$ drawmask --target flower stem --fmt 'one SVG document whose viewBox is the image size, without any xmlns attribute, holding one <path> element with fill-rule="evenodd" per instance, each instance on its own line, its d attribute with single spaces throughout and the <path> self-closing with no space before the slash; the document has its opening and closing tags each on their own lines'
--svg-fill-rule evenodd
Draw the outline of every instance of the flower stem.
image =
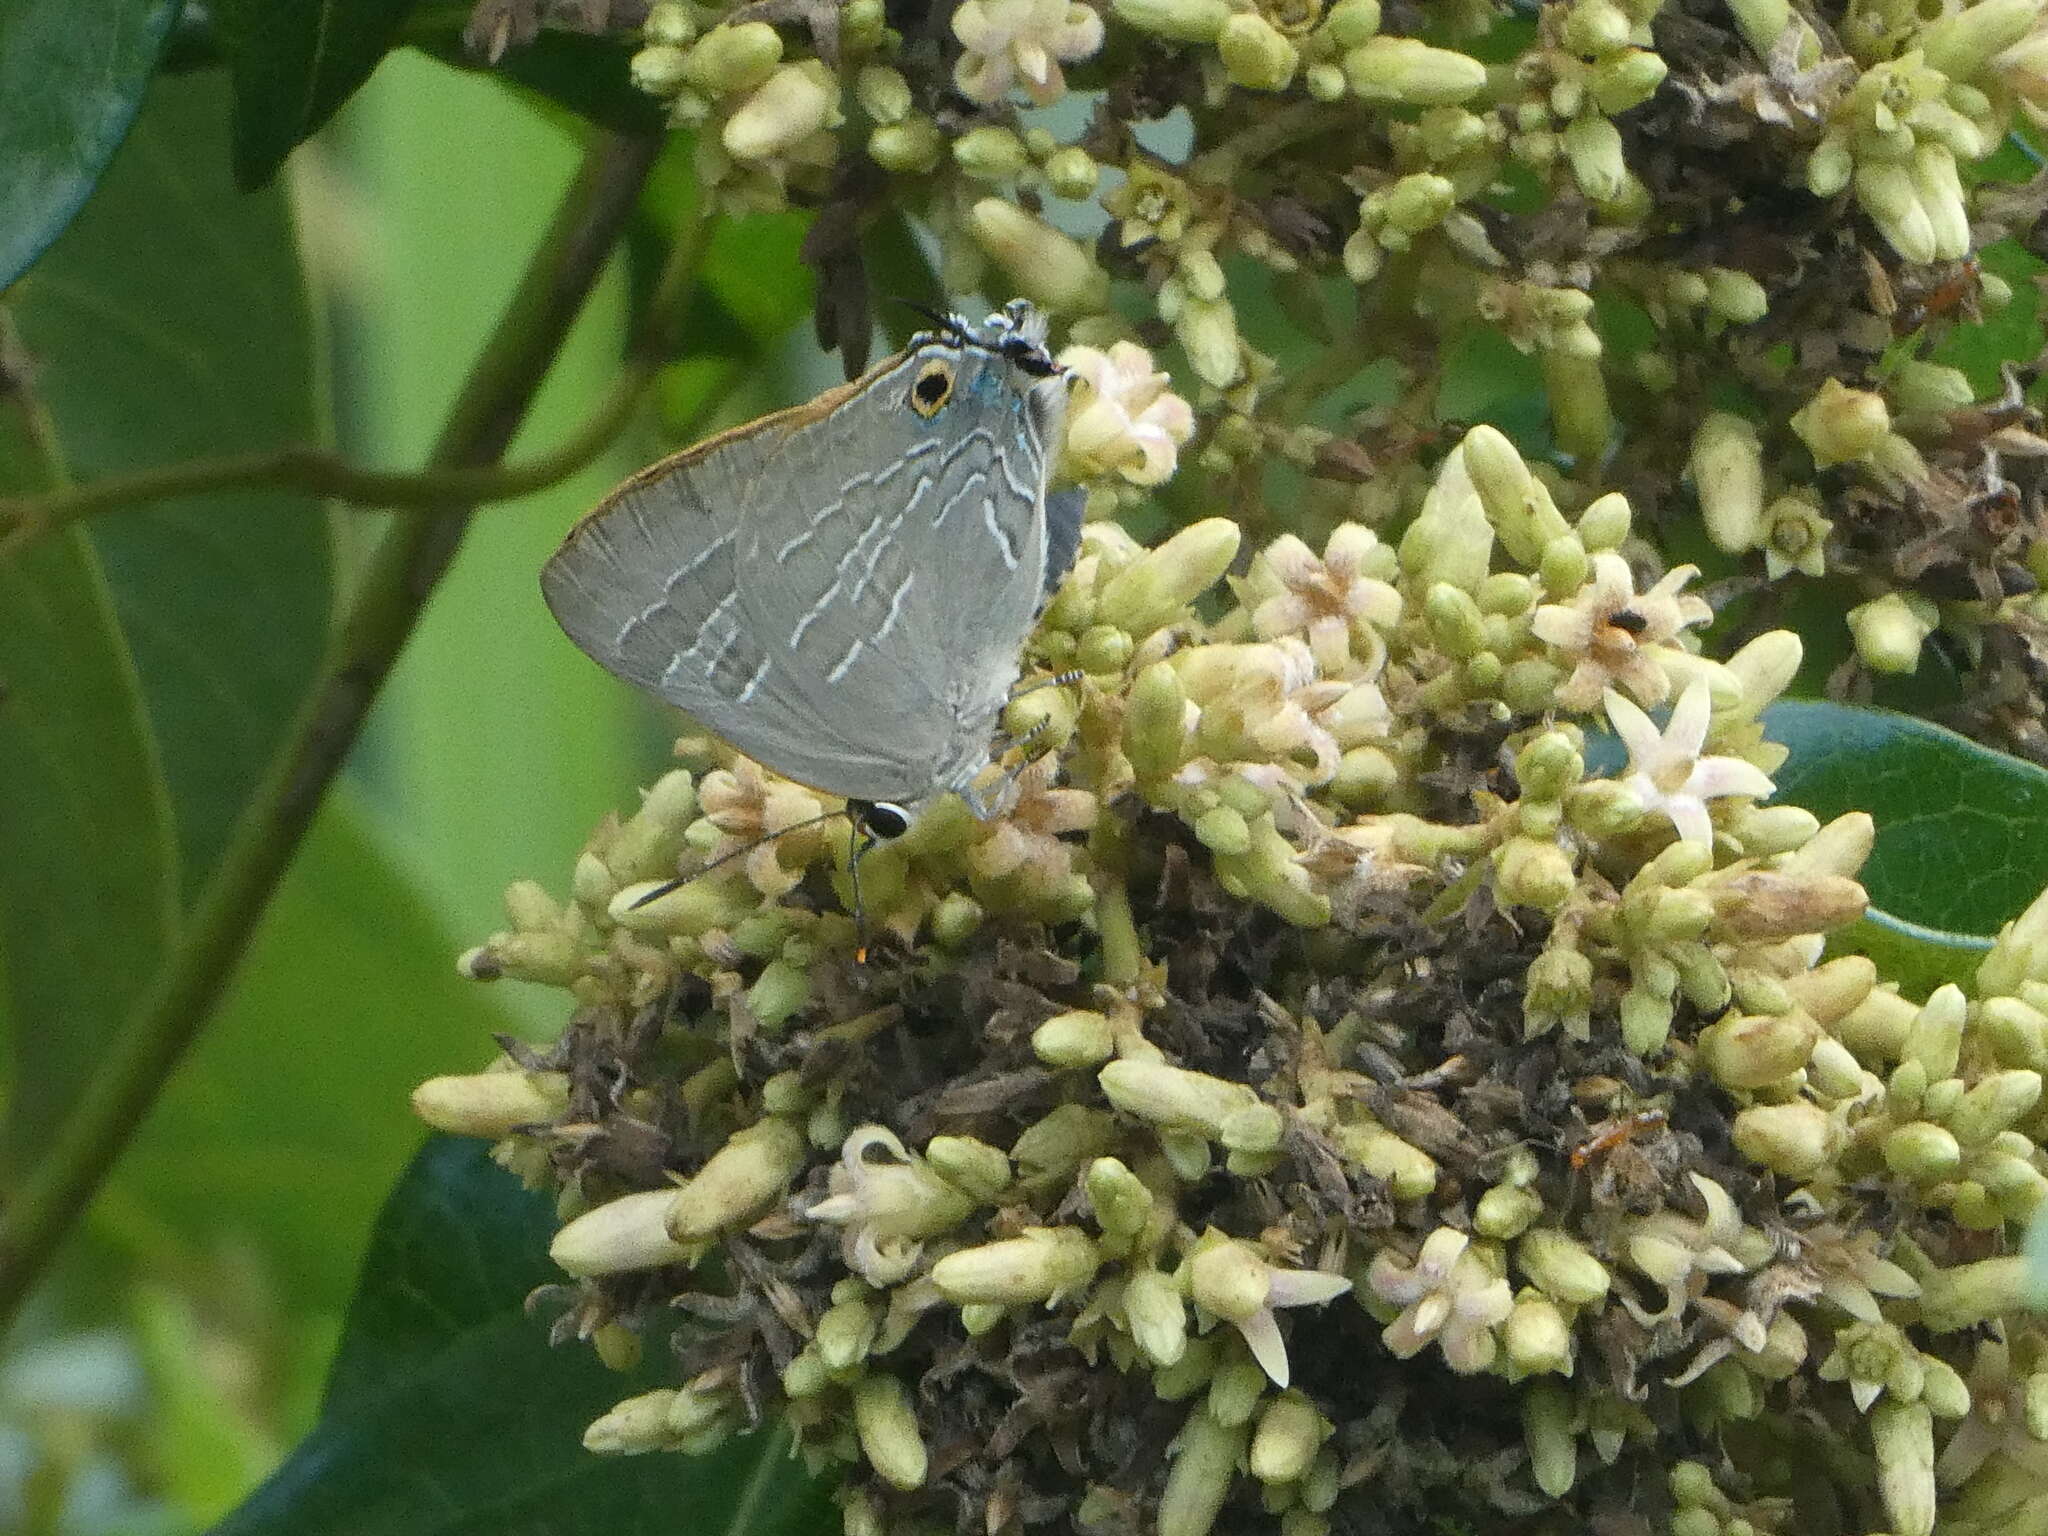
<svg viewBox="0 0 2048 1536">
<path fill-rule="evenodd" d="M 332 651 L 192 916 L 186 934 L 123 1031 L 101 1072 L 86 1087 L 0 1217 L 0 1328 L 12 1317 L 154 1101 L 177 1062 L 213 1010 L 386 677 L 459 545 L 472 510 L 457 499 L 393 524 L 373 553 L 354 598 L 341 620 Z M 439 470 L 489 465 L 508 445 L 629 218 L 659 148 L 659 139 L 608 134 L 598 137 L 453 406 L 429 461 Z M 679 294 L 689 290 L 698 245 L 686 235 L 670 265 L 631 357 L 643 366 L 666 339 Z"/>
</svg>

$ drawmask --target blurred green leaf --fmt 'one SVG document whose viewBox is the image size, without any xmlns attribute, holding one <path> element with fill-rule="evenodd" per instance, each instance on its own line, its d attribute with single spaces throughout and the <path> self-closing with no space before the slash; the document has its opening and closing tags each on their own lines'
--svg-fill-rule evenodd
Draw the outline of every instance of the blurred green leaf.
<svg viewBox="0 0 2048 1536">
<path fill-rule="evenodd" d="M 21 287 L 17 319 L 69 473 L 87 477 L 319 438 L 313 332 L 284 191 L 235 193 L 217 150 L 227 102 L 219 77 L 197 76 L 160 82 L 94 199 Z M 176 807 L 186 901 L 203 886 L 323 656 L 331 606 L 330 536 L 321 503 L 301 496 L 239 492 L 111 512 L 90 525 L 141 679 Z"/>
<path fill-rule="evenodd" d="M 98 1239 L 148 1266 L 211 1252 L 225 1242 L 254 1248 L 292 1315 L 342 1312 L 377 1205 L 422 1134 L 409 1109 L 409 1090 L 428 1075 L 469 1069 L 490 1054 L 492 1033 L 507 1027 L 502 994 L 458 976 L 453 961 L 458 944 L 434 919 L 413 877 L 345 786 L 330 795 L 269 911 L 228 996 L 112 1176 L 91 1221 Z"/>
<path fill-rule="evenodd" d="M 219 47 L 227 57 L 234 83 L 232 158 L 236 180 L 246 188 L 268 183 L 287 154 L 324 123 L 365 81 L 392 44 L 417 0 L 210 0 Z"/>
<path fill-rule="evenodd" d="M 137 680 L 90 543 L 71 529 L 29 548 L 21 558 L 0 564 L 0 820 L 0 1011 L 10 1027 L 9 1124 L 42 1124 L 56 1108 L 39 1096 L 76 1089 L 155 970 L 173 935 L 177 878 L 170 808 L 142 706 Z M 16 472 L 30 464 L 30 439 L 22 432 L 17 393 L 0 423 L 0 486 L 25 490 Z"/>
<path fill-rule="evenodd" d="M 590 1420 L 623 1398 L 675 1381 L 668 1351 L 651 1341 L 646 1363 L 632 1372 L 612 1373 L 581 1343 L 550 1349 L 543 1320 L 526 1315 L 522 1299 L 531 1287 L 554 1279 L 544 1255 L 554 1222 L 549 1202 L 520 1189 L 479 1144 L 436 1140 L 418 1156 L 378 1219 L 322 1421 L 272 1478 L 213 1536 L 323 1536 L 374 1531 L 382 1536 L 550 1536 L 679 1527 L 749 1536 L 805 1536 L 837 1526 L 824 1489 L 790 1459 L 781 1434 L 762 1434 L 700 1459 L 658 1455 L 603 1459 L 582 1449 L 581 1434 Z"/>
<path fill-rule="evenodd" d="M 1767 733 L 1793 753 L 1775 775 L 1778 802 L 1804 806 L 1825 820 L 1850 810 L 1867 810 L 1878 824 L 1875 851 L 1859 877 L 1896 932 L 1921 931 L 1916 941 L 1979 948 L 2048 884 L 2048 772 L 1914 717 L 1822 701 L 1785 701 L 1771 707 L 1765 718 Z"/>
<path fill-rule="evenodd" d="M 634 45 L 624 38 L 545 29 L 528 44 L 511 46 L 494 64 L 480 61 L 468 51 L 459 23 L 424 39 L 415 29 L 409 36 L 425 51 L 451 66 L 483 72 L 523 87 L 592 122 L 624 132 L 651 133 L 661 129 L 667 113 L 659 100 L 632 85 L 630 66 Z"/>
<path fill-rule="evenodd" d="M 180 0 L 118 0 L 95 7 L 88 22 L 74 0 L 9 0 L 0 7 L 0 167 L 0 290 L 6 289 L 55 238 L 87 199 L 134 117 Z"/>
</svg>

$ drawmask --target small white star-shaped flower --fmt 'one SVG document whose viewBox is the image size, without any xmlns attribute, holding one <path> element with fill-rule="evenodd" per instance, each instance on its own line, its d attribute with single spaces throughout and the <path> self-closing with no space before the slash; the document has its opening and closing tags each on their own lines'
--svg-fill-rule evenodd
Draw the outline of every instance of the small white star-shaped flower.
<svg viewBox="0 0 2048 1536">
<path fill-rule="evenodd" d="M 1081 480 L 1116 474 L 1135 486 L 1157 486 L 1170 477 L 1176 468 L 1178 448 L 1192 436 L 1194 423 L 1191 405 L 1171 390 L 1169 375 L 1156 369 L 1149 350 L 1127 341 L 1116 341 L 1106 351 L 1079 345 L 1065 349 L 1058 360 L 1080 383 L 1067 417 L 1065 446 L 1072 470 Z"/>
<path fill-rule="evenodd" d="M 1609 719 L 1629 752 L 1629 765 L 1621 783 L 1639 797 L 1647 811 L 1667 815 L 1681 839 L 1711 845 L 1714 831 L 1706 801 L 1732 795 L 1768 797 L 1776 786 L 1762 770 L 1744 759 L 1722 756 L 1701 756 L 1710 724 L 1711 698 L 1707 682 L 1696 679 L 1682 692 L 1662 733 L 1641 708 L 1610 688 L 1604 698 Z"/>
<path fill-rule="evenodd" d="M 965 49 L 956 67 L 955 81 L 962 94 L 977 102 L 992 103 L 1002 100 L 1013 86 L 1020 86 L 1035 103 L 1046 106 L 1066 92 L 1061 64 L 1090 57 L 1102 46 L 1103 25 L 1099 14 L 1074 0 L 965 0 L 953 13 L 952 30 Z"/>
<path fill-rule="evenodd" d="M 1506 1320 L 1514 1308 L 1510 1284 L 1473 1250 L 1468 1234 L 1442 1226 L 1429 1235 L 1412 1265 L 1390 1250 L 1375 1255 L 1367 1279 L 1379 1300 L 1405 1309 L 1383 1332 L 1383 1342 L 1398 1358 L 1411 1358 L 1434 1341 L 1439 1344 L 1451 1369 L 1466 1375 L 1488 1368 L 1498 1348 L 1492 1329 Z"/>
</svg>

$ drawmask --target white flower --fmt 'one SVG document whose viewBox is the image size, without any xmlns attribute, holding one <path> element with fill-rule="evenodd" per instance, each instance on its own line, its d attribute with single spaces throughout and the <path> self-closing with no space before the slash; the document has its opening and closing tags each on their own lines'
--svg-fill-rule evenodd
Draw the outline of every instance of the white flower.
<svg viewBox="0 0 2048 1536">
<path fill-rule="evenodd" d="M 1290 1366 L 1283 1337 L 1274 1314 L 1276 1308 L 1325 1304 L 1352 1289 L 1349 1278 L 1321 1271 L 1285 1269 L 1269 1264 L 1252 1244 L 1211 1232 L 1203 1241 L 1189 1262 L 1190 1292 L 1200 1308 L 1233 1324 L 1270 1380 L 1283 1389 L 1290 1383 Z"/>
<path fill-rule="evenodd" d="M 953 31 L 966 50 L 956 66 L 955 81 L 962 94 L 977 102 L 996 103 L 1019 83 L 1034 102 L 1045 106 L 1066 92 L 1060 62 L 1087 58 L 1101 47 L 1104 27 L 1097 12 L 1072 0 L 963 0 L 953 15 Z"/>
<path fill-rule="evenodd" d="M 849 1267 L 875 1286 L 890 1286 L 906 1278 L 916 1266 L 923 1240 L 954 1228 L 973 1208 L 973 1201 L 942 1179 L 885 1127 L 870 1124 L 856 1128 L 844 1139 L 840 1162 L 830 1170 L 830 1194 L 802 1213 L 810 1219 L 842 1226 L 842 1255 Z M 892 1155 L 895 1161 L 872 1161 L 868 1154 L 878 1148 Z"/>
<path fill-rule="evenodd" d="M 1633 574 L 1620 556 L 1606 550 L 1594 556 L 1592 577 L 1569 604 L 1544 604 L 1537 609 L 1530 624 L 1533 632 L 1575 664 L 1571 675 L 1558 691 L 1558 704 L 1566 710 L 1588 710 L 1606 686 L 1618 683 L 1645 704 L 1660 704 L 1670 691 L 1670 680 L 1657 653 L 1674 645 L 1683 628 L 1709 621 L 1713 611 L 1701 597 L 1682 595 L 1682 589 L 1699 571 L 1692 565 L 1676 567 L 1645 593 L 1635 593 Z"/>
<path fill-rule="evenodd" d="M 1491 1329 L 1506 1320 L 1514 1308 L 1509 1282 L 1473 1248 L 1468 1234 L 1441 1226 L 1429 1235 L 1412 1265 L 1386 1249 L 1374 1256 L 1367 1278 L 1373 1293 L 1381 1300 L 1405 1308 L 1383 1334 L 1383 1343 L 1399 1358 L 1410 1358 L 1436 1340 L 1452 1370 L 1468 1374 L 1486 1369 L 1496 1355 L 1497 1343 Z"/>
<path fill-rule="evenodd" d="M 1639 797 L 1647 811 L 1667 815 L 1682 840 L 1712 845 L 1713 827 L 1706 801 L 1735 794 L 1762 798 L 1772 794 L 1775 785 L 1761 769 L 1741 758 L 1700 755 L 1710 726 L 1711 700 L 1707 682 L 1698 678 L 1684 689 L 1662 734 L 1643 711 L 1611 688 L 1605 695 L 1606 712 L 1629 752 L 1628 770 L 1621 783 Z"/>
<path fill-rule="evenodd" d="M 1065 448 L 1070 469 L 1079 480 L 1115 473 L 1136 486 L 1156 486 L 1170 477 L 1176 468 L 1178 447 L 1190 438 L 1194 424 L 1190 403 L 1170 390 L 1170 376 L 1155 369 L 1150 352 L 1134 343 L 1119 340 L 1106 351 L 1079 345 L 1066 348 L 1058 360 L 1080 382 L 1067 417 Z"/>
<path fill-rule="evenodd" d="M 1242 590 L 1251 611 L 1253 631 L 1262 639 L 1304 633 L 1325 675 L 1344 676 L 1355 659 L 1368 677 L 1377 676 L 1386 656 L 1382 630 L 1390 630 L 1400 621 L 1403 600 L 1394 586 L 1365 572 L 1379 541 L 1370 529 L 1349 522 L 1332 531 L 1320 558 L 1296 535 L 1284 534 L 1258 554 Z"/>
</svg>

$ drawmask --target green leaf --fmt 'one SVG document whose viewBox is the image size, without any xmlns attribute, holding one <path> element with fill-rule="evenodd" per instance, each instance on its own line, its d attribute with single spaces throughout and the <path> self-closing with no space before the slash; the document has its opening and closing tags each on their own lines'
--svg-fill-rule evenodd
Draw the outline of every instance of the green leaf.
<svg viewBox="0 0 2048 1536">
<path fill-rule="evenodd" d="M 544 1320 L 526 1315 L 522 1299 L 531 1287 L 553 1280 L 544 1252 L 554 1222 L 548 1202 L 519 1188 L 477 1144 L 437 1139 L 424 1150 L 393 1193 L 373 1237 L 321 1422 L 272 1478 L 213 1536 L 338 1536 L 342 1532 L 400 1536 L 549 1536 L 676 1528 L 751 1536 L 805 1536 L 837 1525 L 822 1486 L 802 1473 L 779 1434 L 762 1434 L 706 1457 L 598 1458 L 580 1446 L 584 1426 L 620 1399 L 675 1382 L 676 1364 L 656 1340 L 637 1370 L 613 1374 L 580 1342 L 549 1348 Z"/>
<path fill-rule="evenodd" d="M 58 1108 L 36 1097 L 81 1082 L 162 959 L 174 929 L 176 880 L 170 809 L 141 704 L 138 683 L 91 546 L 81 533 L 69 529 L 0 567 L 0 810 L 0 1004 L 12 1041 L 10 1120 L 42 1122 Z M 15 395 L 0 421 L 0 485 L 24 490 L 13 472 L 31 462 Z"/>
<path fill-rule="evenodd" d="M 9 0 L 0 7 L 0 167 L 0 290 L 6 289 L 54 239 L 86 200 L 135 115 L 180 0 L 116 0 L 93 7 L 88 19 L 73 0 Z"/>
<path fill-rule="evenodd" d="M 452 959 L 460 946 L 431 913 L 417 880 L 345 784 L 330 794 L 258 930 L 234 986 L 113 1174 L 91 1221 L 100 1243 L 146 1268 L 160 1269 L 165 1241 L 195 1259 L 232 1242 L 254 1249 L 294 1315 L 342 1313 L 380 1199 L 418 1144 L 422 1131 L 408 1109 L 409 1090 L 429 1075 L 471 1069 L 491 1052 L 491 1036 L 508 1025 L 505 993 L 459 977 Z"/>
<path fill-rule="evenodd" d="M 624 132 L 649 133 L 660 130 L 666 115 L 662 102 L 633 86 L 629 69 L 634 46 L 621 37 L 544 29 L 530 44 L 510 47 L 496 63 L 484 64 L 470 53 L 457 27 L 427 39 L 413 38 L 427 52 L 451 66 L 488 73 L 531 91 L 592 122 Z"/>
<path fill-rule="evenodd" d="M 1825 820 L 1849 810 L 1867 810 L 1878 825 L 1875 849 L 1860 878 L 1873 899 L 1871 947 L 1952 950 L 1951 956 L 1922 956 L 1942 976 L 1971 967 L 1996 930 L 2048 886 L 2048 772 L 1911 716 L 1821 701 L 1788 701 L 1773 705 L 1764 718 L 1769 736 L 1790 746 L 1793 755 L 1775 774 L 1778 802 L 1803 805 Z"/>
<path fill-rule="evenodd" d="M 221 51 L 227 56 L 234 83 L 233 162 L 236 180 L 246 188 L 266 184 L 290 151 L 317 130 L 364 82 L 390 47 L 417 0 L 213 0 L 211 8 Z"/>
<path fill-rule="evenodd" d="M 92 202 L 21 287 L 16 317 L 68 471 L 80 478 L 318 439 L 314 335 L 283 190 L 237 195 L 216 152 L 227 103 L 217 76 L 161 81 Z M 331 589 L 329 530 L 318 500 L 272 493 L 217 494 L 104 514 L 89 526 L 139 671 L 177 815 L 186 901 L 200 890 L 318 668 L 327 642 Z"/>
</svg>

